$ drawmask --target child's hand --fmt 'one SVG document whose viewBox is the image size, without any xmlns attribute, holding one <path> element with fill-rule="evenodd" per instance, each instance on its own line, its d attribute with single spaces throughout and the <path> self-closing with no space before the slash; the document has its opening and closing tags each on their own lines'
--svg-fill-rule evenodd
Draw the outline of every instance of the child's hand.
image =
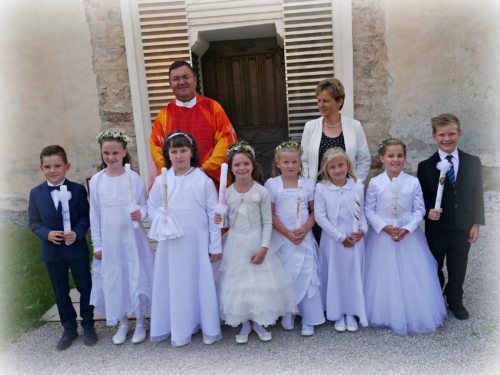
<svg viewBox="0 0 500 375">
<path fill-rule="evenodd" d="M 139 209 L 135 210 L 136 211 L 131 212 L 130 216 L 133 221 L 135 221 L 140 222 L 142 218 L 141 213 Z"/>
<path fill-rule="evenodd" d="M 298 229 L 297 229 L 293 232 L 296 237 L 302 239 L 304 238 L 307 233 L 307 232 L 303 226 L 302 226 Z"/>
<path fill-rule="evenodd" d="M 474 224 L 471 228 L 469 232 L 469 237 L 468 239 L 469 243 L 473 244 L 474 243 L 479 239 L 480 229 L 479 224 Z"/>
<path fill-rule="evenodd" d="M 351 237 L 355 243 L 360 241 L 363 237 L 364 236 L 364 232 L 361 230 L 356 231 L 358 232 L 353 232 L 351 235 Z"/>
<path fill-rule="evenodd" d="M 430 209 L 428 215 L 429 220 L 438 221 L 440 218 L 442 211 L 442 209 L 440 208 L 438 209 Z"/>
<path fill-rule="evenodd" d="M 346 237 L 342 243 L 344 246 L 345 247 L 349 248 L 353 247 L 355 243 L 353 239 L 349 236 L 346 236 Z"/>
<path fill-rule="evenodd" d="M 392 225 L 386 225 L 382 230 L 393 238 L 393 239 L 398 236 L 399 230 L 397 227 L 393 227 Z"/>
<path fill-rule="evenodd" d="M 287 235 L 286 236 L 294 245 L 298 245 L 302 242 L 304 238 L 301 234 L 301 232 L 296 230 L 297 231 L 287 231 Z"/>
<path fill-rule="evenodd" d="M 102 260 L 102 251 L 98 251 L 94 252 L 94 258 L 97 260 Z"/>
<path fill-rule="evenodd" d="M 53 243 L 57 245 L 61 244 L 61 243 L 64 239 L 64 232 L 62 231 L 50 231 L 47 238 L 48 241 Z"/>
<path fill-rule="evenodd" d="M 73 244 L 76 240 L 77 236 L 75 232 L 74 231 L 70 231 L 70 232 L 64 234 L 64 240 L 66 245 L 70 245 Z"/>
<path fill-rule="evenodd" d="M 261 247 L 257 253 L 253 256 L 252 256 L 250 261 L 254 264 L 259 265 L 264 261 L 268 249 L 265 247 Z"/>
<path fill-rule="evenodd" d="M 213 263 L 220 261 L 222 258 L 222 254 L 209 254 L 210 262 Z"/>
<path fill-rule="evenodd" d="M 399 228 L 398 235 L 394 238 L 394 241 L 398 242 L 404 239 L 405 237 L 405 236 L 410 232 L 406 229 L 401 228 L 400 230 Z"/>
<path fill-rule="evenodd" d="M 219 225 L 222 221 L 223 219 L 222 215 L 217 213 L 217 214 L 214 215 L 214 220 L 215 224 Z"/>
</svg>

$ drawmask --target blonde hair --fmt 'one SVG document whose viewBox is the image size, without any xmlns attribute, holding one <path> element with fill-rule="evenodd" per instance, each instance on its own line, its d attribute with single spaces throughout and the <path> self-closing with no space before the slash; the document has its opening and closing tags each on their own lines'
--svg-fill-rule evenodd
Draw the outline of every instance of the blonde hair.
<svg viewBox="0 0 500 375">
<path fill-rule="evenodd" d="M 342 103 L 339 109 L 342 109 L 344 103 L 345 97 L 345 91 L 344 87 L 342 83 L 339 79 L 335 78 L 328 78 L 330 79 L 325 79 L 319 82 L 315 90 L 316 96 L 320 94 L 321 92 L 325 91 L 337 102 L 342 99 Z"/>
<path fill-rule="evenodd" d="M 330 181 L 330 178 L 327 170 L 330 163 L 336 158 L 343 157 L 346 161 L 348 169 L 346 178 L 353 178 L 354 181 L 357 182 L 357 176 L 354 171 L 352 162 L 349 157 L 343 149 L 339 147 L 334 147 L 327 150 L 323 156 L 321 163 L 321 167 L 319 173 L 321 182 L 326 183 Z"/>
<path fill-rule="evenodd" d="M 431 123 L 433 134 L 435 134 L 438 128 L 454 124 L 455 124 L 460 132 L 461 128 L 461 127 L 459 119 L 454 115 L 450 113 L 445 113 L 431 118 Z"/>
<path fill-rule="evenodd" d="M 292 141 L 285 141 L 276 147 L 274 154 L 274 158 L 272 166 L 272 177 L 276 177 L 281 175 L 281 171 L 278 167 L 279 154 L 284 151 L 287 152 L 297 152 L 299 160 L 300 166 L 298 176 L 302 176 L 302 169 L 301 158 L 303 150 L 302 146 L 296 142 Z"/>
</svg>

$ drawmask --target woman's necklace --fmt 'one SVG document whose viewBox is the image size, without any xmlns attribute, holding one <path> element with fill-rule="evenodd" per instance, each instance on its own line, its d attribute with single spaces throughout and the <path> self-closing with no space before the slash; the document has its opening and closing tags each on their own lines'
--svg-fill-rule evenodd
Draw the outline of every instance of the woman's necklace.
<svg viewBox="0 0 500 375">
<path fill-rule="evenodd" d="M 333 125 L 328 125 L 325 119 L 323 117 L 323 125 L 326 127 L 331 128 L 335 128 L 341 125 L 342 121 L 341 119 L 338 123 L 337 123 Z"/>
</svg>

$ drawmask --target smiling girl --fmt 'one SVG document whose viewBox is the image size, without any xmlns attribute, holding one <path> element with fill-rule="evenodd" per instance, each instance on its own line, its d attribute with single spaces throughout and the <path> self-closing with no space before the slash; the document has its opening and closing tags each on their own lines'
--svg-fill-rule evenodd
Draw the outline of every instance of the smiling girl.
<svg viewBox="0 0 500 375">
<path fill-rule="evenodd" d="M 118 131 L 103 131 L 97 137 L 101 150 L 102 170 L 93 176 L 90 182 L 90 214 L 91 236 L 94 249 L 93 280 L 91 303 L 95 306 L 97 314 L 105 313 L 107 325 L 120 324 L 112 340 L 115 345 L 123 344 L 126 340 L 129 322 L 128 317 L 134 314 L 136 318 L 136 326 L 131 342 L 136 343 L 143 342 L 146 336 L 145 315 L 149 312 L 150 306 L 153 265 L 153 253 L 142 225 L 133 226 L 133 222 L 141 223 L 147 215 L 146 203 L 147 199 L 145 186 L 140 176 L 132 170 L 129 177 L 125 171 L 124 164 L 130 162 L 127 145 L 131 141 L 128 136 Z M 139 207 L 130 214 L 130 183 Z"/>
<path fill-rule="evenodd" d="M 406 158 L 406 145 L 399 139 L 387 139 L 379 145 L 379 157 L 385 168 L 384 172 L 370 180 L 365 203 L 365 213 L 370 227 L 366 241 L 365 285 L 366 307 L 369 325 L 387 327 L 400 334 L 433 332 L 442 324 L 446 314 L 443 298 L 437 274 L 437 265 L 429 249 L 423 233 L 419 227 L 425 213 L 422 191 L 418 179 L 402 171 Z"/>
</svg>

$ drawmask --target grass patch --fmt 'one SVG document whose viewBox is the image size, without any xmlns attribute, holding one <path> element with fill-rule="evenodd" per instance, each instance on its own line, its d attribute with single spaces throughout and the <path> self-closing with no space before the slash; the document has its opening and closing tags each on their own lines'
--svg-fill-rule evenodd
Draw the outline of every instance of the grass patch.
<svg viewBox="0 0 500 375">
<path fill-rule="evenodd" d="M 15 340 L 25 332 L 44 324 L 39 319 L 55 302 L 48 274 L 44 263 L 40 260 L 41 242 L 29 229 L 12 226 L 0 227 L 1 246 L 0 251 L 0 265 L 1 269 L 0 284 L 0 309 L 1 313 L 0 326 L 0 345 Z"/>
</svg>

